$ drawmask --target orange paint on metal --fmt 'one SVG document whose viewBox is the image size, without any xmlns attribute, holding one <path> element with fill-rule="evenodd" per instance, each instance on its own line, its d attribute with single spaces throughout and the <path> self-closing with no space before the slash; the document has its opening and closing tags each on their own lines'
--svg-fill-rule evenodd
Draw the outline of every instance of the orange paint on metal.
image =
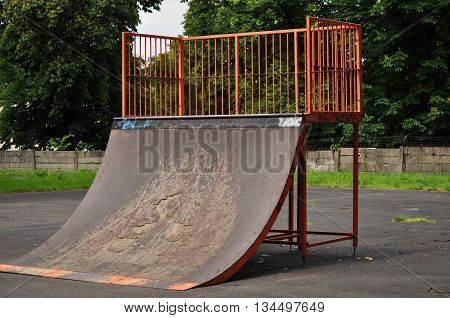
<svg viewBox="0 0 450 318">
<path fill-rule="evenodd" d="M 74 273 L 73 271 L 61 270 L 53 270 L 49 269 L 51 270 L 45 270 L 45 271 L 40 273 L 39 276 L 41 276 L 51 278 L 60 278 L 66 275 Z"/>
<path fill-rule="evenodd" d="M 41 275 L 39 274 L 46 270 L 43 269 L 31 267 L 19 266 L 5 264 L 1 264 L 0 267 L 0 272 L 5 272 L 21 274 L 32 275 Z"/>
<path fill-rule="evenodd" d="M 0 272 L 4 272 L 19 273 L 23 271 L 24 269 L 24 267 L 17 266 L 13 265 L 4 264 L 0 264 Z"/>
<path fill-rule="evenodd" d="M 182 283 L 180 284 L 175 284 L 168 287 L 167 289 L 172 290 L 182 291 L 190 289 L 195 287 L 199 285 L 196 283 Z"/>
<path fill-rule="evenodd" d="M 102 283 L 113 284 L 117 285 L 138 286 L 143 286 L 152 282 L 148 279 L 135 277 L 115 276 L 110 276 L 100 282 Z"/>
</svg>

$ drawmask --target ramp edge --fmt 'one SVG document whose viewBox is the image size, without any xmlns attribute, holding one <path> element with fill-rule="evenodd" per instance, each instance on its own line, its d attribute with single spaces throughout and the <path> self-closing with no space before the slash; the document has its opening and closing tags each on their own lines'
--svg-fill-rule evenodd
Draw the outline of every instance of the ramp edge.
<svg viewBox="0 0 450 318">
<path fill-rule="evenodd" d="M 36 267 L 23 266 L 8 264 L 0 264 L 0 272 L 14 274 L 40 277 L 58 279 L 96 283 L 108 284 L 126 286 L 154 288 L 162 288 L 170 290 L 183 291 L 193 288 L 199 285 L 198 283 L 191 282 L 168 284 L 170 285 L 165 284 L 159 285 L 159 281 L 145 278 L 137 277 L 103 275 L 91 273 L 76 272 L 67 270 L 59 269 L 36 268 Z"/>
</svg>

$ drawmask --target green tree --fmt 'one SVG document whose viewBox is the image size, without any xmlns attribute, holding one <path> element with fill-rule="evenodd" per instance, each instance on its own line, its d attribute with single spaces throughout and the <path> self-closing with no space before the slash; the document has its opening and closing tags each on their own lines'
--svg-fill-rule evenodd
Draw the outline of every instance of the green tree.
<svg viewBox="0 0 450 318">
<path fill-rule="evenodd" d="M 372 135 L 391 136 L 395 135 L 436 136 L 449 135 L 450 93 L 450 75 L 449 71 L 450 51 L 450 36 L 448 31 L 450 18 L 450 0 L 413 0 L 409 1 L 391 0 L 358 0 L 354 1 L 342 0 L 334 0 L 328 5 L 321 8 L 320 13 L 338 19 L 358 22 L 363 25 L 364 35 L 364 90 L 366 119 L 362 126 L 362 136 L 369 140 Z"/>
<path fill-rule="evenodd" d="M 119 114 L 120 88 L 120 32 L 129 30 L 134 31 L 139 21 L 139 10 L 149 11 L 158 9 L 162 0 L 5 0 L 0 2 L 2 28 L 0 36 L 0 142 L 6 149 L 12 144 L 24 148 L 45 147 L 50 139 L 69 137 L 72 148 L 81 143 L 101 148 L 107 140 L 112 116 Z"/>
<path fill-rule="evenodd" d="M 293 28 L 304 26 L 306 16 L 319 1 L 315 0 L 312 1 L 300 0 L 199 0 L 184 0 L 189 6 L 183 22 L 185 35 L 203 35 L 242 32 Z"/>
<path fill-rule="evenodd" d="M 359 23 L 363 24 L 364 42 L 364 101 L 365 117 L 361 127 L 362 141 L 373 143 L 377 136 L 410 135 L 442 136 L 450 134 L 448 126 L 450 109 L 450 78 L 449 73 L 450 35 L 448 31 L 450 18 L 450 0 L 330 0 L 326 1 L 280 0 L 185 0 L 190 5 L 184 21 L 185 34 L 190 35 L 202 35 L 229 32 L 240 32 L 260 30 L 296 28 L 304 27 L 305 16 L 309 15 Z M 316 126 L 313 137 L 340 140 L 341 136 L 349 139 L 352 132 L 351 126 L 343 124 L 323 125 Z"/>
</svg>

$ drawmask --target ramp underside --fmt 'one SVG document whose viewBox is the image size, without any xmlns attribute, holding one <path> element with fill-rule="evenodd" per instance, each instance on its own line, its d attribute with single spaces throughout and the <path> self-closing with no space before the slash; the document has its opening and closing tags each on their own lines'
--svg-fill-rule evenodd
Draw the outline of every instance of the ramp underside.
<svg viewBox="0 0 450 318">
<path fill-rule="evenodd" d="M 44 244 L 24 257 L 0 266 L 0 271 L 85 281 L 183 290 L 203 284 L 227 279 L 251 256 L 279 210 L 277 204 L 284 191 L 296 150 L 300 132 L 300 118 L 258 118 L 236 119 L 155 120 L 116 121 L 102 165 L 91 188 L 78 208 L 64 226 Z"/>
</svg>

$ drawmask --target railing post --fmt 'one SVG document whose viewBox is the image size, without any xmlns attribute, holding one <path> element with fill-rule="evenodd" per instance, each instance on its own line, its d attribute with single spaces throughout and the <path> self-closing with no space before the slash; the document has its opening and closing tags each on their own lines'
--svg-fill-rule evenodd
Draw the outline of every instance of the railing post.
<svg viewBox="0 0 450 318">
<path fill-rule="evenodd" d="M 239 40 L 238 36 L 235 36 L 235 97 L 236 111 L 236 115 L 239 115 L 240 113 L 239 102 Z"/>
<path fill-rule="evenodd" d="M 294 32 L 294 60 L 295 66 L 294 70 L 295 74 L 295 94 L 296 112 L 300 114 L 299 95 L 299 67 L 298 62 L 299 64 L 298 57 L 298 31 Z"/>
<path fill-rule="evenodd" d="M 362 28 L 360 24 L 357 28 L 357 52 L 358 56 L 357 57 L 357 101 L 357 112 L 362 112 L 363 110 L 363 106 L 362 85 Z"/>
<path fill-rule="evenodd" d="M 306 48 L 305 57 L 307 65 L 305 84 L 306 89 L 305 104 L 305 113 L 310 113 L 311 105 L 311 89 L 310 87 L 311 81 L 311 33 L 310 16 L 306 17 Z"/>
<path fill-rule="evenodd" d="M 178 110 L 179 116 L 181 116 L 185 115 L 185 108 L 184 87 L 184 39 L 181 38 L 179 41 L 179 51 L 180 49 L 179 55 L 179 59 L 178 63 L 179 69 L 179 112 Z"/>
<path fill-rule="evenodd" d="M 126 101 L 126 96 L 127 98 L 126 91 L 127 91 L 126 84 L 127 79 L 126 76 L 127 65 L 126 60 L 127 60 L 126 56 L 127 40 L 127 33 L 123 31 L 122 36 L 122 117 L 126 117 L 127 116 L 127 112 L 126 110 L 127 106 Z"/>
</svg>

